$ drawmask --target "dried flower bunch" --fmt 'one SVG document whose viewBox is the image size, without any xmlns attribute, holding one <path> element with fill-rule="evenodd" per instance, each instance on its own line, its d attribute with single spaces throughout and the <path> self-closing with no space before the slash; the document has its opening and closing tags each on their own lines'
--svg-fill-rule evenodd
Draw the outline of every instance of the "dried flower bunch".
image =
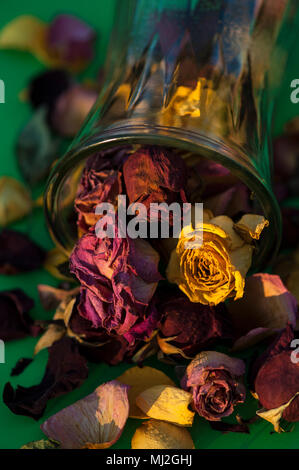
<svg viewBox="0 0 299 470">
<path fill-rule="evenodd" d="M 128 367 L 122 375 L 104 383 L 101 379 L 93 392 L 48 418 L 40 427 L 47 439 L 26 444 L 22 448 L 57 449 L 106 449 L 117 442 L 130 418 L 143 420 L 132 437 L 132 449 L 194 449 L 193 422 L 206 420 L 214 429 L 223 432 L 249 432 L 254 420 L 241 419 L 251 393 L 256 400 L 256 419 L 269 421 L 277 432 L 285 430 L 286 423 L 299 421 L 299 363 L 294 356 L 293 342 L 297 333 L 299 258 L 297 244 L 299 232 L 299 209 L 288 203 L 288 198 L 296 196 L 297 169 L 298 120 L 289 123 L 285 133 L 274 141 L 275 173 L 275 192 L 283 207 L 284 229 L 283 248 L 294 248 L 294 252 L 281 252 L 276 265 L 254 274 L 250 271 L 263 239 L 272 228 L 254 201 L 247 187 L 225 167 L 200 155 L 152 145 L 137 145 L 110 148 L 89 156 L 83 169 L 74 202 L 78 239 L 69 258 L 56 247 L 48 253 L 27 235 L 7 226 L 31 214 L 40 204 L 40 199 L 34 202 L 29 189 L 44 181 L 59 153 L 59 147 L 77 132 L 96 99 L 101 86 L 99 79 L 89 83 L 79 83 L 74 75 L 92 61 L 95 33 L 89 25 L 70 15 L 58 15 L 49 25 L 30 15 L 17 18 L 0 31 L 0 48 L 17 48 L 31 52 L 50 67 L 31 80 L 25 93 L 34 113 L 18 137 L 16 148 L 17 162 L 26 185 L 8 176 L 0 177 L 0 274 L 9 276 L 44 268 L 60 281 L 54 286 L 42 284 L 37 285 L 40 302 L 48 316 L 46 321 L 37 320 L 32 312 L 34 301 L 19 288 L 0 292 L 0 338 L 6 341 L 39 336 L 32 357 L 20 359 L 11 373 L 19 376 L 41 350 L 48 349 L 48 360 L 41 382 L 30 387 L 4 385 L 3 401 L 13 413 L 41 420 L 49 400 L 72 391 L 88 379 L 88 362 L 109 364 L 112 378 L 116 375 L 112 366 L 127 363 Z M 99 204 L 108 203 L 115 209 L 115 222 L 119 217 L 118 195 L 124 195 L 128 206 L 133 203 L 148 234 L 147 238 L 124 236 L 117 224 L 113 235 L 98 236 L 97 225 L 105 219 L 97 210 Z M 175 220 L 166 211 L 174 202 L 183 210 L 185 203 L 191 206 L 191 220 L 178 234 L 174 234 Z M 178 110 L 183 94 L 190 96 L 190 107 L 199 87 L 186 79 L 170 105 Z M 196 202 L 203 203 L 203 219 L 197 222 L 194 213 Z M 160 237 L 162 223 L 168 220 L 170 229 L 169 237 Z M 153 221 L 158 225 L 158 238 L 151 238 L 149 228 Z M 161 204 L 162 211 L 151 213 L 151 204 Z M 148 357 L 155 357 L 156 367 L 150 367 L 147 362 Z M 170 377 L 159 369 L 159 364 L 168 367 Z M 201 243 L 192 245 L 200 231 L 202 235 Z M 129 215 L 128 224 L 133 223 L 134 212 Z"/>
</svg>

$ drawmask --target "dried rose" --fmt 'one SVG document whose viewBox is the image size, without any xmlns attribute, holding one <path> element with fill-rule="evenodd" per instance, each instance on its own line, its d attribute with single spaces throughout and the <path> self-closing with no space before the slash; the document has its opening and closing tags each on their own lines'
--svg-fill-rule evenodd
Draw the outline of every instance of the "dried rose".
<svg viewBox="0 0 299 470">
<path fill-rule="evenodd" d="M 32 201 L 30 193 L 24 185 L 15 179 L 7 176 L 0 177 L 0 226 L 5 226 L 17 220 L 22 218 L 30 213 L 32 209 Z"/>
<path fill-rule="evenodd" d="M 253 246 L 238 235 L 234 228 L 233 220 L 226 216 L 217 216 L 194 228 L 190 225 L 182 229 L 176 248 L 172 251 L 167 270 L 167 277 L 169 282 L 176 283 L 192 302 L 198 302 L 211 305 L 216 305 L 230 297 L 237 299 L 243 296 L 245 277 L 251 265 Z M 244 232 L 247 240 L 248 233 L 258 237 L 261 223 L 260 216 L 255 216 L 257 223 L 255 231 L 253 226 L 247 227 L 244 222 L 242 237 Z M 202 243 L 189 248 L 186 244 L 192 243 L 196 244 L 202 232 Z M 268 222 L 264 220 L 264 226 Z"/>
<path fill-rule="evenodd" d="M 263 273 L 259 273 L 247 278 L 243 298 L 236 301 L 227 303 L 227 308 L 235 330 L 236 335 L 238 339 L 234 345 L 234 349 L 242 349 L 251 346 L 260 340 L 284 328 L 289 321 L 295 328 L 298 307 L 296 299 L 287 289 L 282 282 L 279 276 Z"/>
<path fill-rule="evenodd" d="M 194 449 L 194 444 L 188 430 L 180 426 L 177 426 L 173 424 L 158 420 L 150 420 L 144 423 L 136 430 L 132 439 L 131 448 L 134 449 Z"/>
<path fill-rule="evenodd" d="M 72 67 L 81 68 L 87 65 L 92 60 L 94 52 L 94 44 L 96 36 L 95 30 L 78 18 L 72 15 L 62 14 L 55 17 L 49 26 L 47 34 L 47 46 L 51 52 L 53 54 L 63 63 L 68 64 Z"/>
<path fill-rule="evenodd" d="M 244 386 L 241 382 L 241 378 L 245 372 L 245 365 L 243 361 L 239 359 L 230 357 L 222 353 L 211 351 L 206 351 L 200 353 L 191 361 L 181 382 L 181 387 L 192 392 L 193 398 L 193 405 L 198 414 L 208 420 L 213 421 L 217 421 L 233 413 L 235 404 L 245 402 L 246 391 Z"/>
<path fill-rule="evenodd" d="M 145 241 L 141 239 L 119 238 L 116 226 L 115 238 L 98 238 L 94 231 L 90 231 L 79 240 L 70 257 L 70 271 L 76 275 L 82 286 L 80 303 L 78 308 L 81 315 L 92 322 L 95 327 L 103 327 L 109 332 L 113 331 L 120 335 L 127 334 L 137 321 L 149 317 L 151 313 L 149 305 L 158 283 L 161 277 L 158 271 L 159 256 L 155 250 Z"/>
<path fill-rule="evenodd" d="M 128 392 L 129 387 L 114 380 L 100 386 L 91 394 L 64 409 L 52 416 L 42 424 L 41 428 L 48 438 L 59 442 L 62 449 L 80 449 L 84 448 L 95 449 L 102 449 L 107 448 L 114 444 L 119 438 L 123 430 L 127 420 L 129 411 Z"/>
<path fill-rule="evenodd" d="M 91 226 L 94 226 L 101 216 L 96 214 L 96 206 L 102 202 L 107 202 L 117 206 L 117 196 L 122 193 L 122 184 L 120 167 L 127 157 L 128 153 L 127 147 L 114 149 L 101 152 L 90 157 L 87 161 L 79 184 L 75 201 L 75 208 L 78 213 L 78 222 L 79 235 L 86 233 Z"/>
<path fill-rule="evenodd" d="M 74 340 L 68 338 L 64 338 L 56 342 L 49 349 L 49 355 L 46 370 L 43 378 L 40 384 L 30 387 L 18 386 L 16 391 L 9 382 L 5 385 L 3 393 L 3 401 L 13 413 L 28 416 L 38 420 L 43 414 L 49 399 L 65 394 L 80 386 L 83 381 L 88 377 L 88 370 L 86 360 L 79 354 L 77 345 Z"/>
<path fill-rule="evenodd" d="M 55 247 L 47 253 L 44 263 L 43 267 L 53 276 L 58 279 L 65 281 L 73 281 L 73 280 L 69 272 L 69 259 L 67 255 L 63 251 L 57 247 Z"/>
<path fill-rule="evenodd" d="M 287 325 L 286 329 L 282 331 L 269 347 L 256 361 L 252 368 L 252 374 L 251 378 L 256 398 L 258 399 L 263 408 L 257 412 L 259 416 L 272 423 L 276 432 L 281 432 L 280 422 L 281 418 L 291 422 L 299 421 L 299 398 L 298 394 L 299 388 L 299 363 L 295 355 L 295 361 L 292 357 L 294 349 L 291 345 L 294 335 L 291 325 Z"/>
<path fill-rule="evenodd" d="M 174 382 L 166 375 L 162 371 L 146 366 L 141 367 L 132 367 L 124 372 L 122 375 L 117 378 L 118 381 L 125 384 L 129 386 L 128 392 L 128 396 L 130 407 L 129 417 L 134 418 L 138 418 L 145 419 L 149 417 L 137 406 L 136 402 L 136 398 L 143 392 L 153 386 L 158 385 L 166 385 L 175 386 Z"/>
<path fill-rule="evenodd" d="M 15 274 L 35 270 L 41 268 L 42 265 L 45 258 L 45 251 L 28 237 L 28 236 L 20 232 L 13 230 L 3 229 L 0 234 L 0 274 Z"/>
<path fill-rule="evenodd" d="M 164 354 L 187 358 L 192 357 L 218 340 L 231 338 L 232 334 L 229 323 L 223 314 L 223 310 L 222 306 L 216 307 L 208 306 L 192 302 L 185 296 L 179 294 L 170 296 L 169 300 L 159 305 L 159 310 L 162 315 L 158 336 L 158 343 Z"/>
<path fill-rule="evenodd" d="M 34 324 L 34 320 L 27 314 L 33 308 L 34 304 L 33 300 L 29 297 L 20 289 L 14 289 L 0 292 L 0 339 L 6 341 L 23 338 L 28 335 L 37 336 L 41 331 L 40 327 Z"/>
<path fill-rule="evenodd" d="M 151 146 L 141 148 L 129 156 L 123 166 L 123 172 L 127 193 L 130 203 L 138 202 L 144 204 L 148 210 L 151 203 L 162 203 L 164 202 L 169 204 L 176 201 L 185 201 L 185 196 L 184 189 L 186 185 L 187 175 L 186 165 L 180 156 L 164 148 Z"/>
<path fill-rule="evenodd" d="M 98 93 L 94 90 L 81 85 L 74 85 L 59 96 L 55 104 L 51 118 L 51 123 L 55 131 L 65 137 L 74 137 L 80 129 L 84 122 L 89 112 L 97 99 Z"/>
</svg>

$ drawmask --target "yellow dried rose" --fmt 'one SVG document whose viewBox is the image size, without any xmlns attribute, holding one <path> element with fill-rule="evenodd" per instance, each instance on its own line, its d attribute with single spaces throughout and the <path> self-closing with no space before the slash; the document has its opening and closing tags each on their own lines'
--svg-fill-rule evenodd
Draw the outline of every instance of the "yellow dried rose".
<svg viewBox="0 0 299 470">
<path fill-rule="evenodd" d="M 205 214 L 204 222 L 194 227 L 190 225 L 182 229 L 176 248 L 172 251 L 167 269 L 167 278 L 169 282 L 176 283 L 192 302 L 199 302 L 203 304 L 216 305 L 233 296 L 235 300 L 243 296 L 246 275 L 251 265 L 254 247 L 248 242 L 248 235 L 253 233 L 255 239 L 259 237 L 261 231 L 259 227 L 267 225 L 266 221 L 261 220 L 261 216 L 255 216 L 259 230 L 254 229 L 255 220 L 250 217 L 250 229 L 245 230 L 246 218 L 242 225 L 242 231 L 239 235 L 235 229 L 233 221 L 228 216 L 209 217 Z"/>
</svg>

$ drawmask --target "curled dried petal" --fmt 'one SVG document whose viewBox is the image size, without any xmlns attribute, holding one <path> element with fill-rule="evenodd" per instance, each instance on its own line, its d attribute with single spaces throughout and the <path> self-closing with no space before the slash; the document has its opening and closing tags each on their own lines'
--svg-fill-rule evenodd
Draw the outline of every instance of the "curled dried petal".
<svg viewBox="0 0 299 470">
<path fill-rule="evenodd" d="M 11 223 L 22 218 L 30 213 L 33 205 L 30 193 L 24 185 L 15 179 L 7 176 L 0 177 L 0 226 L 6 226 Z"/>
</svg>

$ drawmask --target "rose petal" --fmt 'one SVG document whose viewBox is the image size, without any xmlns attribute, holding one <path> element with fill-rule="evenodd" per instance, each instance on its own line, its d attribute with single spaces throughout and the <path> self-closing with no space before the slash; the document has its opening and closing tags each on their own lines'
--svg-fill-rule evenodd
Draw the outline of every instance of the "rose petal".
<svg viewBox="0 0 299 470">
<path fill-rule="evenodd" d="M 59 441 L 62 449 L 78 449 L 82 448 L 99 449 L 107 448 L 114 444 L 119 438 L 127 421 L 129 409 L 129 404 L 127 395 L 128 391 L 128 386 L 119 383 L 117 380 L 105 383 L 100 386 L 91 394 L 59 412 L 51 417 L 42 424 L 41 428 L 48 437 Z"/>
<path fill-rule="evenodd" d="M 234 228 L 239 234 L 247 243 L 251 243 L 252 240 L 259 240 L 261 234 L 265 227 L 269 227 L 269 223 L 263 216 L 252 214 L 244 214 L 238 222 L 234 224 Z"/>
<path fill-rule="evenodd" d="M 150 420 L 143 423 L 142 426 L 137 429 L 132 439 L 131 448 L 134 449 L 194 449 L 194 445 L 190 434 L 187 429 L 165 422 L 157 420 Z"/>
<path fill-rule="evenodd" d="M 230 250 L 234 250 L 243 246 L 244 244 L 244 240 L 238 235 L 234 229 L 234 224 L 232 220 L 232 219 L 227 216 L 221 215 L 210 219 L 209 223 L 217 226 L 223 229 L 224 231 L 228 236 L 229 242 L 229 246 Z"/>
<path fill-rule="evenodd" d="M 63 252 L 58 248 L 54 248 L 48 252 L 44 265 L 44 269 L 45 269 L 53 276 L 58 279 L 63 280 L 73 280 L 70 274 L 68 277 L 67 275 L 63 274 L 63 267 L 69 263 L 69 257 Z"/>
<path fill-rule="evenodd" d="M 146 415 L 152 418 L 171 422 L 178 425 L 185 426 L 192 426 L 195 413 L 189 410 L 189 406 L 192 401 L 192 394 L 174 386 L 164 385 L 156 385 L 140 393 L 136 398 L 136 404 Z"/>
<path fill-rule="evenodd" d="M 142 392 L 155 385 L 174 385 L 173 381 L 161 371 L 151 367 L 145 366 L 143 367 L 133 367 L 124 372 L 122 375 L 117 378 L 118 381 L 127 385 L 130 387 L 128 391 L 128 397 L 130 405 L 130 418 L 139 418 L 144 419 L 149 417 L 141 411 L 136 404 L 136 399 Z"/>
<path fill-rule="evenodd" d="M 29 442 L 29 443 L 22 446 L 21 449 L 37 449 L 41 450 L 50 449 L 56 449 L 60 447 L 59 443 L 54 441 L 46 440 L 41 440 L 37 441 Z"/>
<path fill-rule="evenodd" d="M 58 307 L 61 302 L 69 297 L 76 296 L 79 292 L 79 288 L 75 288 L 71 290 L 66 290 L 49 286 L 50 285 L 39 284 L 37 287 L 41 304 L 46 311 L 52 310 Z"/>
<path fill-rule="evenodd" d="M 291 322 L 292 326 L 295 328 L 297 311 L 297 302 L 293 295 L 289 292 L 282 282 L 279 276 L 263 273 L 259 273 L 247 278 L 243 298 L 236 301 L 227 303 L 227 308 L 234 327 L 239 336 L 249 333 L 252 330 L 259 328 L 267 329 L 271 333 L 275 330 L 285 328 L 287 322 Z"/>
<path fill-rule="evenodd" d="M 30 387 L 18 386 L 16 391 L 9 382 L 5 385 L 3 393 L 3 401 L 13 413 L 28 416 L 38 420 L 43 414 L 49 399 L 65 394 L 80 386 L 87 377 L 88 371 L 86 360 L 79 354 L 77 345 L 71 338 L 64 338 L 54 343 L 49 350 L 49 358 L 44 376 L 40 384 Z"/>
<path fill-rule="evenodd" d="M 275 431 L 279 433 L 283 432 L 283 430 L 280 426 L 280 421 L 285 410 L 290 406 L 293 401 L 299 394 L 299 392 L 297 392 L 288 402 L 276 408 L 268 410 L 267 409 L 263 409 L 259 410 L 256 412 L 258 416 L 273 424 L 274 428 Z"/>
<path fill-rule="evenodd" d="M 33 308 L 34 304 L 33 300 L 29 297 L 20 289 L 14 289 L 0 292 L 0 338 L 4 341 L 8 341 L 22 338 L 28 335 L 37 336 L 41 330 L 36 324 L 35 326 L 32 319 L 27 313 Z"/>
<path fill-rule="evenodd" d="M 43 262 L 45 258 L 45 253 L 43 249 L 34 242 L 26 235 L 20 232 L 13 230 L 4 229 L 0 234 L 0 273 L 8 275 L 31 271 L 41 268 Z"/>
<path fill-rule="evenodd" d="M 6 226 L 22 218 L 30 213 L 32 209 L 32 201 L 30 193 L 24 185 L 15 179 L 8 177 L 4 176 L 0 178 L 0 226 Z"/>
</svg>

